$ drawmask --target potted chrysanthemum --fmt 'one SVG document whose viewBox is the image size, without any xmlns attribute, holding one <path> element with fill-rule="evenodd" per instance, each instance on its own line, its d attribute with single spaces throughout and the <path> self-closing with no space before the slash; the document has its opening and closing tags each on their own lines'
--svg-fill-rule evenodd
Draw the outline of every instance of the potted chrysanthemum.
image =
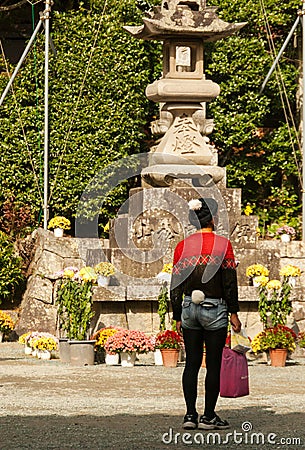
<svg viewBox="0 0 305 450">
<path fill-rule="evenodd" d="M 98 274 L 97 281 L 98 285 L 104 287 L 108 286 L 110 283 L 110 278 L 115 272 L 115 268 L 113 264 L 107 261 L 103 261 L 105 262 L 101 262 L 94 266 L 94 271 Z"/>
<path fill-rule="evenodd" d="M 121 328 L 108 327 L 104 327 L 96 332 L 91 338 L 96 341 L 94 346 L 96 357 L 97 362 L 104 362 L 108 365 L 115 365 L 119 363 L 119 354 L 114 354 L 114 355 L 107 353 L 105 349 L 105 345 L 108 339 L 119 331 Z"/>
<path fill-rule="evenodd" d="M 0 313 L 0 342 L 2 342 L 4 334 L 9 332 L 13 330 L 15 325 L 14 321 L 11 316 L 7 313 L 1 310 Z"/>
<path fill-rule="evenodd" d="M 292 226 L 284 225 L 278 228 L 277 227 L 276 234 L 278 236 L 280 236 L 280 238 L 283 243 L 287 243 L 290 242 L 291 238 L 295 236 L 296 232 L 294 228 Z"/>
<path fill-rule="evenodd" d="M 248 266 L 246 270 L 246 275 L 249 279 L 249 283 L 250 285 L 254 285 L 254 284 L 258 286 L 258 284 L 254 282 L 256 282 L 256 277 L 264 276 L 267 277 L 269 276 L 269 271 L 264 265 L 260 264 L 255 264 Z"/>
<path fill-rule="evenodd" d="M 151 340 L 144 332 L 136 330 L 131 330 L 123 329 L 108 338 L 105 344 L 105 351 L 111 354 L 119 353 L 121 360 L 121 365 L 124 367 L 133 367 L 136 359 L 136 354 L 146 353 L 154 350 Z"/>
<path fill-rule="evenodd" d="M 155 343 L 155 347 L 161 350 L 162 357 L 163 361 L 163 365 L 166 367 L 176 367 L 178 362 L 179 352 L 183 345 L 183 340 L 181 335 L 177 331 L 171 330 L 166 330 L 157 334 Z"/>
<path fill-rule="evenodd" d="M 70 359 L 71 364 L 80 365 L 90 365 L 94 364 L 94 341 L 89 339 L 88 335 L 91 321 L 94 315 L 92 308 L 92 288 L 97 279 L 97 275 L 92 267 L 86 266 L 79 270 L 73 267 L 69 267 L 63 270 L 59 275 L 60 280 L 58 289 L 56 302 L 59 321 L 59 328 L 69 340 L 67 347 L 71 353 L 64 358 L 67 363 Z M 64 343 L 60 340 L 60 355 L 62 347 Z"/>
<path fill-rule="evenodd" d="M 284 325 L 278 324 L 277 326 L 266 329 L 256 335 L 251 342 L 251 346 L 254 353 L 269 352 L 272 367 L 273 366 L 285 366 L 287 355 L 287 353 L 295 350 L 296 346 L 296 341 L 297 337 L 292 329 Z"/>
<path fill-rule="evenodd" d="M 62 216 L 56 216 L 50 220 L 48 225 L 48 229 L 53 229 L 54 231 L 54 236 L 57 237 L 63 237 L 63 234 L 64 230 L 68 230 L 71 228 L 71 224 L 70 220 Z"/>
</svg>

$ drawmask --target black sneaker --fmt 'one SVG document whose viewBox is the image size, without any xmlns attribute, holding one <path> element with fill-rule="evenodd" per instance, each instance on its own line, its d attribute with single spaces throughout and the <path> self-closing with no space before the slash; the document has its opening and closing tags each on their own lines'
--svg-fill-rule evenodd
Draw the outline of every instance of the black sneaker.
<svg viewBox="0 0 305 450">
<path fill-rule="evenodd" d="M 209 419 L 203 415 L 203 416 L 200 417 L 198 427 L 200 429 L 208 430 L 217 429 L 228 429 L 229 427 L 229 423 L 225 420 L 221 420 L 219 416 L 216 415 L 213 419 Z"/>
<path fill-rule="evenodd" d="M 184 416 L 183 427 L 185 429 L 196 429 L 198 424 L 198 414 L 187 414 Z"/>
</svg>

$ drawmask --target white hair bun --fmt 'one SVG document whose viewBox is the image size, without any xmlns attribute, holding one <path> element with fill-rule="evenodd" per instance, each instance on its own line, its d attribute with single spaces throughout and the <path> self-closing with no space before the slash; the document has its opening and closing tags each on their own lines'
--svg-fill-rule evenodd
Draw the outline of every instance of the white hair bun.
<svg viewBox="0 0 305 450">
<path fill-rule="evenodd" d="M 189 205 L 189 209 L 192 210 L 200 210 L 202 207 L 202 202 L 198 199 L 192 199 L 194 200 L 190 200 L 188 204 Z"/>
</svg>

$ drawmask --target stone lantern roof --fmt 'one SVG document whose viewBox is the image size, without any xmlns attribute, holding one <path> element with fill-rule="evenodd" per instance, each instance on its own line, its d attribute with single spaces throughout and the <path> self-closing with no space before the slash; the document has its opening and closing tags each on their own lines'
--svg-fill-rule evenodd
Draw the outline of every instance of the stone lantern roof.
<svg viewBox="0 0 305 450">
<path fill-rule="evenodd" d="M 246 22 L 233 24 L 228 23 L 220 19 L 216 13 L 218 7 L 206 7 L 205 0 L 163 0 L 161 6 L 154 7 L 153 10 L 147 13 L 148 17 L 143 19 L 144 25 L 138 26 L 125 26 L 124 29 L 130 33 L 133 37 L 146 40 L 162 40 L 182 35 L 190 37 L 200 38 L 204 41 L 215 41 L 231 35 L 246 25 Z"/>
</svg>

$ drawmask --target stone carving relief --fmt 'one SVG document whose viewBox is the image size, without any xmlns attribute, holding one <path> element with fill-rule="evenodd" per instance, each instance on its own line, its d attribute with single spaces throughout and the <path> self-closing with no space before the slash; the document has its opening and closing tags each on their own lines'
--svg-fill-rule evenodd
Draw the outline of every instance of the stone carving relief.
<svg viewBox="0 0 305 450">
<path fill-rule="evenodd" d="M 166 211 L 158 209 L 153 209 L 144 212 L 135 219 L 131 231 L 131 237 L 136 247 L 141 248 L 152 249 L 158 247 L 163 247 L 169 245 L 171 248 L 175 246 L 177 242 L 181 239 L 182 229 L 181 225 L 173 215 Z"/>
</svg>

